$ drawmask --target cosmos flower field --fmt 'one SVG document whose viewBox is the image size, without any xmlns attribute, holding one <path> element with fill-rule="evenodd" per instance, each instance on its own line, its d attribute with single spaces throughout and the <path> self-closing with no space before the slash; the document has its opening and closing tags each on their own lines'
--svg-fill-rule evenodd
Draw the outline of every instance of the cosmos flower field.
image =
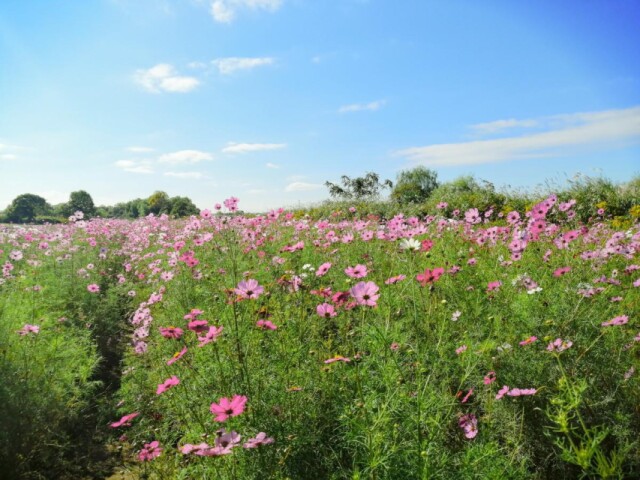
<svg viewBox="0 0 640 480">
<path fill-rule="evenodd" d="M 237 198 L 183 221 L 151 216 L 135 221 L 72 218 L 68 225 L 0 226 L 0 415 L 0 461 L 8 478 L 106 478 L 205 479 L 632 478 L 640 476 L 640 322 L 640 225 L 617 231 L 601 212 L 584 225 L 572 214 L 576 203 L 550 196 L 526 212 L 448 211 L 446 204 L 422 219 L 399 214 L 385 221 L 351 207 L 319 219 L 281 210 L 258 216 L 239 215 Z"/>
</svg>

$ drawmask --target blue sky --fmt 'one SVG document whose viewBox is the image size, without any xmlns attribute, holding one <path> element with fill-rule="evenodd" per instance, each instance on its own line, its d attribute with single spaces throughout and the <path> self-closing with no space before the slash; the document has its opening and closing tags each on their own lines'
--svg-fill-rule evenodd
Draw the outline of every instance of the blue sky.
<svg viewBox="0 0 640 480">
<path fill-rule="evenodd" d="M 533 2 L 452 0 L 116 0 L 53 1 L 47 0 L 3 0 L 0 4 L 0 210 L 20 193 L 38 193 L 53 203 L 66 201 L 71 190 L 86 189 L 99 205 L 148 196 L 156 190 L 190 197 L 203 209 L 231 195 L 239 196 L 241 208 L 251 211 L 310 203 L 329 196 L 323 182 L 373 171 L 393 180 L 400 170 L 421 164 L 436 169 L 442 181 L 470 173 L 499 185 L 534 187 L 548 179 L 562 180 L 578 172 L 605 175 L 621 182 L 640 172 L 640 2 L 633 0 L 542 0 Z"/>
</svg>

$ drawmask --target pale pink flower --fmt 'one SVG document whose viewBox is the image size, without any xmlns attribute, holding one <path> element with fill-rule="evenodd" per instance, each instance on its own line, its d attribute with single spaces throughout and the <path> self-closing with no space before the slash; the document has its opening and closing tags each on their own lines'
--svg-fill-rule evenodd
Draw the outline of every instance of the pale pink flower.
<svg viewBox="0 0 640 480">
<path fill-rule="evenodd" d="M 323 303 L 323 304 L 318 305 L 316 309 L 318 315 L 325 318 L 331 318 L 337 316 L 337 313 L 332 305 L 327 303 Z"/>
<path fill-rule="evenodd" d="M 92 293 L 96 293 L 100 291 L 100 287 L 96 284 L 91 284 L 87 286 L 87 290 Z"/>
<path fill-rule="evenodd" d="M 344 271 L 346 275 L 354 279 L 366 277 L 368 272 L 366 267 L 367 266 L 358 264 L 359 265 L 357 265 L 353 267 L 349 267 Z"/>
<path fill-rule="evenodd" d="M 325 364 L 329 364 L 340 361 L 345 363 L 349 363 L 351 360 L 350 358 L 341 356 L 339 355 L 337 355 L 333 357 L 324 361 Z"/>
<path fill-rule="evenodd" d="M 464 414 L 459 420 L 459 426 L 463 431 L 466 438 L 471 439 L 475 438 L 478 432 L 477 425 L 477 419 L 474 414 Z"/>
<path fill-rule="evenodd" d="M 466 351 L 467 350 L 467 346 L 466 345 L 462 345 L 456 349 L 456 354 L 459 355 Z"/>
<path fill-rule="evenodd" d="M 198 336 L 199 343 L 198 347 L 202 347 L 212 342 L 216 341 L 218 336 L 222 333 L 224 326 L 217 327 L 213 326 L 209 326 L 207 333 L 203 336 Z"/>
<path fill-rule="evenodd" d="M 266 330 L 276 330 L 277 326 L 270 321 L 268 320 L 261 320 L 263 319 L 256 321 L 256 326 L 261 329 Z"/>
<path fill-rule="evenodd" d="M 267 434 L 264 432 L 260 432 L 253 438 L 248 440 L 243 446 L 243 447 L 248 449 L 252 448 L 256 448 L 262 445 L 272 444 L 275 440 L 271 437 L 267 437 Z"/>
<path fill-rule="evenodd" d="M 245 281 L 241 281 L 238 285 L 234 290 L 234 291 L 239 297 L 247 299 L 257 299 L 264 292 L 264 288 L 259 285 L 257 281 L 253 279 L 250 279 Z"/>
<path fill-rule="evenodd" d="M 41 327 L 37 325 L 25 324 L 17 333 L 22 336 L 28 335 L 29 333 L 38 334 Z"/>
<path fill-rule="evenodd" d="M 321 277 L 319 276 L 324 276 L 329 270 L 331 268 L 332 264 L 328 262 L 327 262 L 320 265 L 315 273 L 316 276 Z"/>
<path fill-rule="evenodd" d="M 602 324 L 600 325 L 604 327 L 613 326 L 619 326 L 628 323 L 628 316 L 624 315 L 622 315 L 614 318 L 608 321 L 600 323 Z"/>
<path fill-rule="evenodd" d="M 360 282 L 353 287 L 349 291 L 351 295 L 356 301 L 357 305 L 372 306 L 376 306 L 379 295 L 376 293 L 379 291 L 379 287 L 373 282 Z"/>
</svg>

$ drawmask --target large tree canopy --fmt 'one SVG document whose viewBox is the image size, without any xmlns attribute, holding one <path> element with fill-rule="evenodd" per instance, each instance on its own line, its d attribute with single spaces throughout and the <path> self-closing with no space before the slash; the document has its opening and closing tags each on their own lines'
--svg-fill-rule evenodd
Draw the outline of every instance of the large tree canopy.
<svg viewBox="0 0 640 480">
<path fill-rule="evenodd" d="M 15 198 L 5 212 L 5 216 L 7 221 L 15 223 L 32 223 L 35 219 L 37 215 L 46 215 L 51 211 L 51 207 L 44 198 L 34 194 L 22 194 Z"/>
</svg>

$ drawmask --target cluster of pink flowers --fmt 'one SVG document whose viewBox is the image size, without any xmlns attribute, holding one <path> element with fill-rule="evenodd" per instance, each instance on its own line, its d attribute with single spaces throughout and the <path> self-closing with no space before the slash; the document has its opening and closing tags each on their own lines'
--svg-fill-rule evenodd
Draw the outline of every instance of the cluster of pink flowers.
<svg viewBox="0 0 640 480">
<path fill-rule="evenodd" d="M 560 338 L 558 338 L 552 342 L 548 344 L 547 349 L 548 351 L 553 352 L 562 352 L 566 350 L 572 346 L 574 342 L 567 340 L 563 340 Z"/>
<path fill-rule="evenodd" d="M 463 431 L 466 438 L 468 439 L 472 439 L 476 437 L 478 432 L 477 423 L 478 423 L 477 419 L 475 415 L 471 413 L 461 416 L 458 422 L 459 426 Z"/>
<path fill-rule="evenodd" d="M 236 431 L 227 432 L 223 429 L 218 431 L 213 447 L 203 442 L 197 445 L 189 444 L 184 445 L 179 449 L 184 455 L 191 454 L 202 456 L 219 456 L 231 454 L 233 448 L 240 446 L 241 436 Z M 272 444 L 275 440 L 271 437 L 268 437 L 265 432 L 260 432 L 255 436 L 242 445 L 246 449 L 256 448 L 262 445 Z"/>
</svg>

